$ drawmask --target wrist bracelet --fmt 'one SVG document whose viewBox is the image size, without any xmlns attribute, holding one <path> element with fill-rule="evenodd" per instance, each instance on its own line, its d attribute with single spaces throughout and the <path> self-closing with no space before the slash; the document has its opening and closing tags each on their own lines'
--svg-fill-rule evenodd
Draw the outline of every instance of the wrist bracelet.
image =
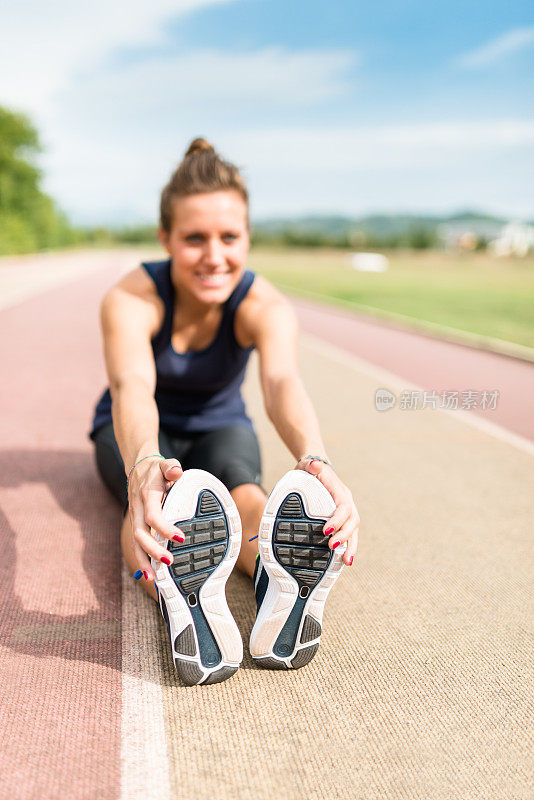
<svg viewBox="0 0 534 800">
<path fill-rule="evenodd" d="M 300 463 L 301 461 L 310 460 L 317 460 L 333 468 L 331 462 L 324 458 L 317 456 L 309 455 L 305 455 L 307 456 L 302 457 L 297 460 L 297 463 Z"/>
<path fill-rule="evenodd" d="M 129 472 L 127 476 L 127 485 L 128 487 L 130 477 L 132 473 L 136 466 L 144 460 L 150 458 L 157 457 L 162 459 L 166 459 L 163 455 L 159 454 L 151 454 L 153 455 L 148 455 L 138 460 L 132 467 Z"/>
</svg>

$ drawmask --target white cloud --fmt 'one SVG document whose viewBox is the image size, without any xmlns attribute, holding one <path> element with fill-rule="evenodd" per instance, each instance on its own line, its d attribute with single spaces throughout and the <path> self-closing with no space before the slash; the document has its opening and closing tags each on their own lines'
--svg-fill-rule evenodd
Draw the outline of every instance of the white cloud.
<svg viewBox="0 0 534 800">
<path fill-rule="evenodd" d="M 251 189 L 253 213 L 260 216 L 334 210 L 355 213 L 375 208 L 428 209 L 458 208 L 468 205 L 533 215 L 531 193 L 524 176 L 526 167 L 534 159 L 534 121 L 512 120 L 479 122 L 448 122 L 413 125 L 399 125 L 307 128 L 303 127 L 274 127 L 268 130 L 255 130 L 249 127 L 232 132 L 211 130 L 205 131 L 223 155 L 243 167 Z M 119 142 L 96 148 L 89 145 L 81 153 L 77 148 L 64 153 L 52 172 L 55 176 L 54 195 L 64 198 L 64 205 L 80 219 L 91 221 L 155 220 L 159 193 L 185 146 L 190 133 L 184 125 L 173 141 L 156 147 L 151 139 Z"/>
<path fill-rule="evenodd" d="M 289 51 L 278 46 L 242 54 L 211 50 L 171 51 L 165 34 L 165 21 L 193 10 L 233 0 L 132 0 L 126 5 L 113 0 L 94 0 L 89 7 L 63 0 L 50 0 L 44 5 L 37 0 L 24 0 L 14 5 L 0 0 L 0 11 L 3 15 L 3 46 L 0 50 L 0 74 L 9 78 L 0 84 L 0 103 L 28 112 L 39 129 L 45 152 L 40 162 L 46 176 L 45 188 L 74 219 L 145 218 L 153 215 L 154 198 L 193 135 L 213 135 L 216 144 L 224 131 L 269 125 L 300 109 L 342 97 L 349 87 L 347 72 L 358 61 L 355 53 L 332 50 Z M 142 59 L 116 59 L 121 48 L 149 47 Z"/>
<path fill-rule="evenodd" d="M 375 207 L 436 207 L 435 203 L 490 205 L 493 201 L 525 208 L 531 203 L 524 181 L 525 167 L 533 161 L 534 121 L 506 120 L 374 125 L 341 124 L 356 114 L 350 103 L 357 53 L 327 48 L 295 52 L 277 46 L 242 54 L 210 50 L 165 53 L 165 21 L 188 11 L 233 0 L 132 0 L 125 6 L 113 0 L 94 0 L 89 7 L 63 0 L 22 0 L 17 5 L 0 0 L 3 39 L 0 51 L 0 102 L 28 111 L 36 122 L 47 150 L 43 159 L 47 189 L 76 221 L 111 222 L 155 219 L 160 189 L 193 135 L 205 134 L 226 157 L 244 166 L 252 190 L 253 210 L 262 215 L 332 210 L 356 212 Z M 466 66 L 483 65 L 530 43 L 534 28 L 522 28 L 462 57 Z M 151 56 L 137 61 L 116 60 L 121 47 L 151 47 Z M 320 113 L 334 99 L 344 115 L 338 124 L 327 125 Z"/>
<path fill-rule="evenodd" d="M 47 119 L 56 93 L 67 86 L 81 73 L 92 68 L 109 53 L 122 46 L 151 45 L 165 38 L 165 20 L 211 5 L 231 2 L 232 0 L 132 0 L 127 3 L 110 0 L 93 0 L 89 3 L 78 3 L 71 0 L 24 0 L 14 3 L 9 0 L 0 0 L 0 16 L 2 20 L 2 46 L 0 50 L 0 74 L 3 78 L 0 88 L 0 103 L 29 113 L 38 120 Z"/>
<path fill-rule="evenodd" d="M 220 141 L 226 150 L 239 154 L 240 162 L 250 166 L 253 212 L 258 216 L 274 216 L 294 213 L 336 211 L 356 214 L 376 210 L 402 210 L 433 211 L 454 210 L 471 206 L 506 214 L 512 213 L 529 218 L 534 216 L 531 187 L 524 173 L 534 160 L 534 120 L 503 120 L 444 122 L 371 126 L 304 128 L 274 128 L 267 133 L 241 132 Z"/>
<path fill-rule="evenodd" d="M 374 168 L 402 169 L 437 164 L 464 156 L 525 146 L 534 146 L 534 121 L 514 120 L 495 120 L 482 122 L 459 122 L 425 123 L 413 125 L 398 125 L 316 128 L 274 128 L 264 132 L 239 132 L 227 138 L 228 143 L 246 162 L 265 169 L 274 167 L 324 171 L 348 169 L 355 170 Z"/>
<path fill-rule="evenodd" d="M 297 53 L 280 48 L 269 48 L 252 53 L 236 54 L 204 50 L 182 55 L 168 55 L 125 65 L 105 74 L 93 73 L 58 94 L 58 113 L 47 123 L 46 134 L 49 146 L 43 162 L 47 176 L 47 189 L 66 209 L 83 219 L 85 206 L 93 219 L 96 202 L 103 218 L 119 209 L 125 217 L 128 208 L 134 217 L 141 215 L 152 216 L 155 196 L 192 137 L 201 134 L 213 138 L 216 146 L 229 139 L 228 157 L 233 152 L 231 131 L 250 131 L 254 140 L 259 123 L 263 119 L 261 130 L 269 131 L 270 125 L 288 113 L 342 96 L 349 89 L 345 73 L 357 61 L 354 53 L 312 50 Z M 238 151 L 236 160 L 242 164 Z"/>
<path fill-rule="evenodd" d="M 455 61 L 456 65 L 464 68 L 473 69 L 483 68 L 499 61 L 509 55 L 534 44 L 534 26 L 514 29 L 488 42 L 480 47 L 459 56 Z"/>
<path fill-rule="evenodd" d="M 93 74 L 64 90 L 60 95 L 63 125 L 75 124 L 109 140 L 110 136 L 146 139 L 150 134 L 161 140 L 178 130 L 224 122 L 230 127 L 242 125 L 244 121 L 293 109 L 299 109 L 342 97 L 349 88 L 346 72 L 355 64 L 356 56 L 350 52 L 310 50 L 296 52 L 272 47 L 250 53 L 233 53 L 205 50 L 155 57 L 106 72 Z"/>
</svg>

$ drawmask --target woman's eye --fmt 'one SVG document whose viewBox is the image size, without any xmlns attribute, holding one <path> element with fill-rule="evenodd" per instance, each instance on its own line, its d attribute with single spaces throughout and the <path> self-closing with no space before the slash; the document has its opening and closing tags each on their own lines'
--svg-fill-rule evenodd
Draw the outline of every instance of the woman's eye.
<svg viewBox="0 0 534 800">
<path fill-rule="evenodd" d="M 200 234 L 193 233 L 195 234 L 190 234 L 185 237 L 185 240 L 187 243 L 195 245 L 204 242 L 204 235 Z M 229 233 L 222 234 L 221 238 L 224 243 L 231 243 L 238 239 L 238 235 L 234 233 Z"/>
</svg>

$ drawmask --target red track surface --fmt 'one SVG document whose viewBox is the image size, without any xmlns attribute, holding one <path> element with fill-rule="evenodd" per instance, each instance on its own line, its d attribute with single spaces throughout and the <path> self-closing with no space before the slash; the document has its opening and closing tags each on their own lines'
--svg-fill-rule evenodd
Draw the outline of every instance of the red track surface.
<svg viewBox="0 0 534 800">
<path fill-rule="evenodd" d="M 297 310 L 302 329 L 346 350 L 429 391 L 467 391 L 500 390 L 498 403 L 495 411 L 474 409 L 469 411 L 534 441 L 534 416 L 531 411 L 534 394 L 534 364 L 489 352 L 447 342 L 395 327 L 361 316 L 316 303 L 292 298 Z"/>
<path fill-rule="evenodd" d="M 56 800 L 60 796 L 99 800 L 118 797 L 121 717 L 121 661 L 119 540 L 120 512 L 96 477 L 91 443 L 86 438 L 92 407 L 105 379 L 100 353 L 97 308 L 105 287 L 117 276 L 107 270 L 35 297 L 0 313 L 2 352 L 2 391 L 0 403 L 1 479 L 0 651 L 2 659 L 0 749 L 2 796 Z"/>
</svg>

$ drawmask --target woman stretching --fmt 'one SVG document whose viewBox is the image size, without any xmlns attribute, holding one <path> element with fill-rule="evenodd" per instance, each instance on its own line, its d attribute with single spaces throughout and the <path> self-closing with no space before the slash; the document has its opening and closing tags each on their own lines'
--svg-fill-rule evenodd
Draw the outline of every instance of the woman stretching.
<svg viewBox="0 0 534 800">
<path fill-rule="evenodd" d="M 297 363 L 297 322 L 290 304 L 267 280 L 246 269 L 249 241 L 248 192 L 236 167 L 222 160 L 205 139 L 195 139 L 161 195 L 159 239 L 170 258 L 143 264 L 123 277 L 106 294 L 101 304 L 101 321 L 109 386 L 97 404 L 90 437 L 95 442 L 97 467 L 102 480 L 125 508 L 120 545 L 132 576 L 158 602 L 167 625 L 173 659 L 181 679 L 188 685 L 220 682 L 234 673 L 242 660 L 243 642 L 226 602 L 225 583 L 234 565 L 253 579 L 258 611 L 250 642 L 251 654 L 262 667 L 283 669 L 304 666 L 318 650 L 325 600 L 344 563 L 351 566 L 356 549 L 359 518 L 350 490 L 338 478 L 326 455 L 314 409 L 299 377 Z M 281 478 L 268 499 L 261 485 L 261 463 L 257 438 L 239 392 L 252 349 L 258 351 L 262 392 L 268 416 L 296 461 L 295 468 Z"/>
</svg>

